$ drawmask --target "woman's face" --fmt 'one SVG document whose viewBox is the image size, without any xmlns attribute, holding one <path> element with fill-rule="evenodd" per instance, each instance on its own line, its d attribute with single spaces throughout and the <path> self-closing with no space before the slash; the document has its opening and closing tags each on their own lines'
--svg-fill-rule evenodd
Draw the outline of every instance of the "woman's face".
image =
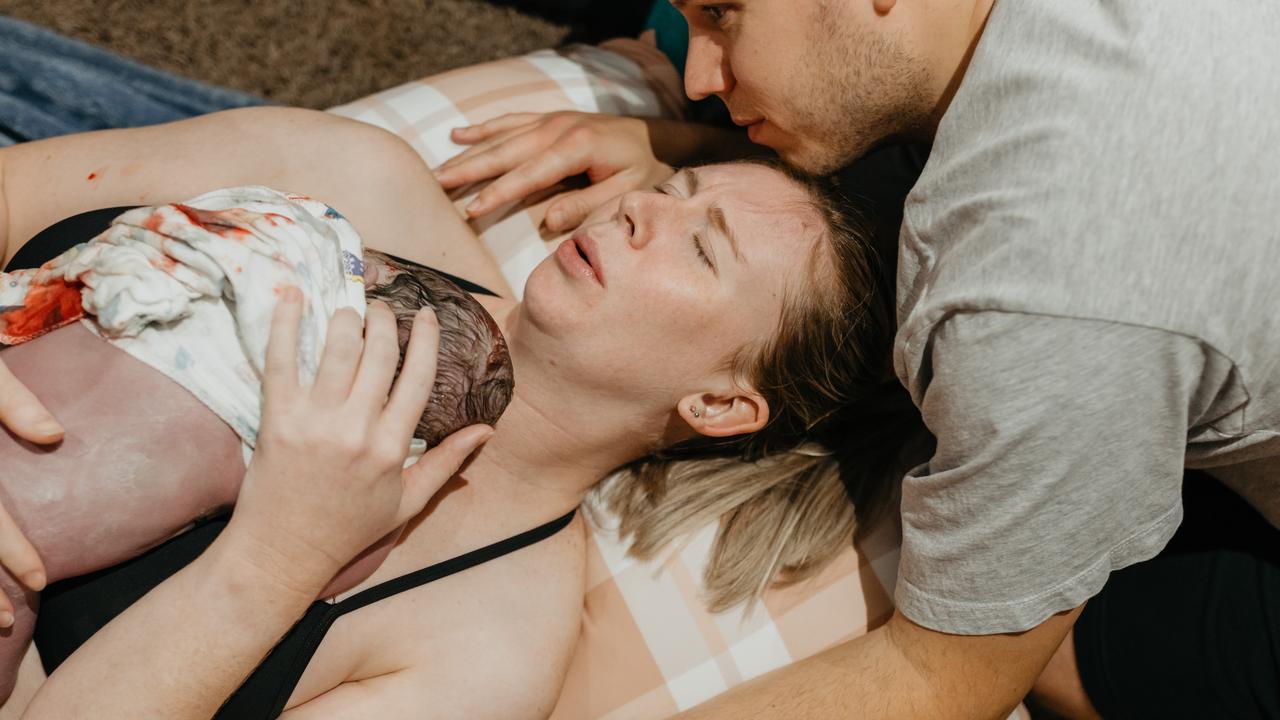
<svg viewBox="0 0 1280 720">
<path fill-rule="evenodd" d="M 740 349 L 761 345 L 774 336 L 787 292 L 801 292 L 810 286 L 820 221 L 801 188 L 777 171 L 760 165 L 734 164 L 683 170 L 656 190 L 627 193 L 602 207 L 534 271 L 526 285 L 521 340 L 567 380 L 618 398 L 669 407 L 691 393 L 720 390 L 734 384 L 728 364 Z"/>
</svg>

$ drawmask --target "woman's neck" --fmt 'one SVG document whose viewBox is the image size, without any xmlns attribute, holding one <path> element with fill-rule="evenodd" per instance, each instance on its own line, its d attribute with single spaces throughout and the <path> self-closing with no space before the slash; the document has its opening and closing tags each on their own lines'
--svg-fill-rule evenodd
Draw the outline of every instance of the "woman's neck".
<svg viewBox="0 0 1280 720">
<path fill-rule="evenodd" d="M 496 425 L 494 434 L 459 474 L 462 487 L 478 501 L 502 503 L 509 508 L 548 518 L 575 508 L 594 485 L 613 470 L 646 453 L 648 443 L 628 424 L 625 412 L 601 406 L 597 398 L 574 397 L 573 388 L 558 380 L 548 363 L 530 353 L 520 341 L 519 305 L 507 307 L 488 307 L 504 331 L 511 354 L 516 380 L 512 400 Z"/>
</svg>

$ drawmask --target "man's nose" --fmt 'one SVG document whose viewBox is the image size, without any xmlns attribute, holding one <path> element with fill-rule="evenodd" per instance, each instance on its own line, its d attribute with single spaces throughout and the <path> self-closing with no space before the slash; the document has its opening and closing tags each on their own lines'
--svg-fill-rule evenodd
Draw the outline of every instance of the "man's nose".
<svg viewBox="0 0 1280 720">
<path fill-rule="evenodd" d="M 733 89 L 734 82 L 725 48 L 710 37 L 703 35 L 691 35 L 684 78 L 686 94 L 691 100 L 698 101 L 714 94 L 722 97 Z"/>
</svg>

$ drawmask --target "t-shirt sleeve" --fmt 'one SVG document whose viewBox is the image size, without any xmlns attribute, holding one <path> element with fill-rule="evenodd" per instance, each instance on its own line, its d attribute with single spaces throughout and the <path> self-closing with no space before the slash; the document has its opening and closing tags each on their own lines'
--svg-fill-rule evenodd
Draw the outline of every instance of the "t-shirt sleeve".
<svg viewBox="0 0 1280 720">
<path fill-rule="evenodd" d="M 1159 330 L 1105 322 L 997 312 L 954 315 L 934 329 L 923 373 L 929 373 L 920 402 L 924 420 L 938 441 L 932 459 L 906 476 L 902 496 L 903 546 L 895 598 L 900 610 L 916 623 L 940 631 L 959 634 L 993 634 L 1030 629 L 1056 613 L 1076 607 L 1098 592 L 1111 571 L 1152 557 L 1164 546 L 1181 521 L 1181 483 L 1190 404 L 1204 363 L 1204 350 L 1193 339 Z"/>
</svg>

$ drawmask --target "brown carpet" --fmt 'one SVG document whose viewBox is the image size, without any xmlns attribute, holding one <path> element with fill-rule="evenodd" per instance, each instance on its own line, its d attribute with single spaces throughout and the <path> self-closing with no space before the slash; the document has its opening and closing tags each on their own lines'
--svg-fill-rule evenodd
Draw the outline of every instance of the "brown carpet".
<svg viewBox="0 0 1280 720">
<path fill-rule="evenodd" d="M 253 93 L 278 103 L 318 108 L 339 104 L 400 83 L 452 68 L 562 44 L 570 27 L 477 0 L 0 0 L 0 12 L 101 46 L 153 66 L 193 78 Z"/>
</svg>

